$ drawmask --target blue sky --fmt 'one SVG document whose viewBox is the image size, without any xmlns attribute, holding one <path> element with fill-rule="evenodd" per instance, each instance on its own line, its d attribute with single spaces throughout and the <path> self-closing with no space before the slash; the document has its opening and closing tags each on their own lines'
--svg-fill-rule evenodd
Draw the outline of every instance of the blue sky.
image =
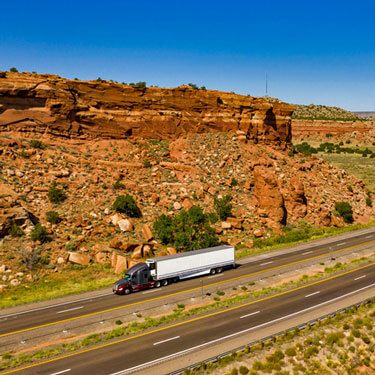
<svg viewBox="0 0 375 375">
<path fill-rule="evenodd" d="M 164 87 L 173 87 L 190 82 L 210 88 L 260 96 L 265 95 L 265 74 L 268 74 L 270 95 L 292 103 L 337 105 L 352 110 L 375 110 L 375 2 L 371 0 L 346 1 L 326 0 L 305 1 L 247 0 L 216 1 L 208 0 L 89 0 L 63 0 L 15 0 L 2 3 L 0 15 L 0 70 L 14 66 L 21 70 L 54 73 L 70 78 L 93 79 L 99 77 L 127 82 L 142 81 Z"/>
</svg>

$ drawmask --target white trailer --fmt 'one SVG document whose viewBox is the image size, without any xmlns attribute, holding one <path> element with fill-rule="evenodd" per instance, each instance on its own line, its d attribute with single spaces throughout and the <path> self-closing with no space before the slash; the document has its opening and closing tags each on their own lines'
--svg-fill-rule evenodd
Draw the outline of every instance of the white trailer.
<svg viewBox="0 0 375 375">
<path fill-rule="evenodd" d="M 152 278 L 156 281 L 155 286 L 166 285 L 169 280 L 179 280 L 202 275 L 220 273 L 224 267 L 235 266 L 234 251 L 234 246 L 221 245 L 219 246 L 191 251 L 174 255 L 157 257 L 152 259 L 147 259 L 146 263 L 150 271 Z"/>
</svg>

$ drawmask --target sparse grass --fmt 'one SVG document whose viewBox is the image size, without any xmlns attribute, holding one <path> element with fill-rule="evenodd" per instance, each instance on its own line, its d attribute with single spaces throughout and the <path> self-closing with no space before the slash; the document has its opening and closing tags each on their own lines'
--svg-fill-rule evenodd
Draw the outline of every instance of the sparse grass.
<svg viewBox="0 0 375 375">
<path fill-rule="evenodd" d="M 374 221 L 367 224 L 354 224 L 339 228 L 333 227 L 324 227 L 318 228 L 308 225 L 302 224 L 294 228 L 286 229 L 285 233 L 281 235 L 275 236 L 265 239 L 259 239 L 254 241 L 254 247 L 249 249 L 239 246 L 236 252 L 236 258 L 240 258 L 257 254 L 271 251 L 307 242 L 308 241 L 324 238 L 360 229 L 371 227 L 375 225 Z"/>
<path fill-rule="evenodd" d="M 16 287 L 9 288 L 1 294 L 0 304 L 0 308 L 4 308 L 34 302 L 53 299 L 67 295 L 85 292 L 109 286 L 119 278 L 113 275 L 113 273 L 109 267 L 93 264 L 93 265 L 82 267 L 73 265 L 66 268 L 62 272 L 52 273 L 45 277 L 40 278 L 36 277 L 32 284 L 22 284 Z"/>
<path fill-rule="evenodd" d="M 319 155 L 327 161 L 337 167 L 346 170 L 346 172 L 355 176 L 363 181 L 367 187 L 371 192 L 375 193 L 375 162 L 374 158 L 365 158 L 360 155 L 356 154 L 328 154 L 324 153 Z"/>
</svg>

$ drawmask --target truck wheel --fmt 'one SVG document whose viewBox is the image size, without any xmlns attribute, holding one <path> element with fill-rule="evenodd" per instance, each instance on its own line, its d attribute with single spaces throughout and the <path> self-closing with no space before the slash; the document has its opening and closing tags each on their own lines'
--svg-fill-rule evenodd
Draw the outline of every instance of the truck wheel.
<svg viewBox="0 0 375 375">
<path fill-rule="evenodd" d="M 216 273 L 216 269 L 211 269 L 210 272 L 211 275 L 215 275 Z"/>
<path fill-rule="evenodd" d="M 131 293 L 131 290 L 128 288 L 127 287 L 124 291 L 124 294 L 127 295 Z"/>
<path fill-rule="evenodd" d="M 167 286 L 168 284 L 168 280 L 163 280 L 162 283 L 163 286 Z"/>
<path fill-rule="evenodd" d="M 156 288 L 159 288 L 161 285 L 160 281 L 156 281 L 154 285 Z"/>
</svg>

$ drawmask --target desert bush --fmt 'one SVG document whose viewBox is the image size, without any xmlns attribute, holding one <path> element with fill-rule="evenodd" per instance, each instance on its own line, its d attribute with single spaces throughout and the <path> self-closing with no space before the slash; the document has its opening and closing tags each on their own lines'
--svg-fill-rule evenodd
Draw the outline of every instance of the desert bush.
<svg viewBox="0 0 375 375">
<path fill-rule="evenodd" d="M 148 159 L 145 159 L 143 162 L 143 166 L 146 168 L 151 168 L 152 164 L 151 163 Z"/>
<path fill-rule="evenodd" d="M 285 354 L 290 357 L 292 357 L 296 355 L 297 353 L 295 348 L 294 347 L 290 347 L 285 350 Z"/>
<path fill-rule="evenodd" d="M 61 220 L 61 219 L 58 213 L 59 212 L 53 211 L 48 211 L 46 214 L 46 220 L 51 223 L 53 224 L 57 224 L 62 221 Z"/>
<path fill-rule="evenodd" d="M 9 233 L 12 237 L 20 237 L 24 235 L 24 233 L 22 229 L 14 222 L 13 222 L 10 228 Z"/>
<path fill-rule="evenodd" d="M 213 228 L 211 227 L 208 215 L 204 213 L 201 207 L 197 206 L 193 206 L 187 211 L 183 209 L 177 214 L 172 217 L 167 216 L 163 214 L 156 219 L 153 226 L 155 235 L 164 245 L 172 245 L 178 249 L 188 251 L 217 245 L 219 242 L 218 238 Z"/>
<path fill-rule="evenodd" d="M 129 83 L 129 85 L 137 89 L 145 89 L 147 86 L 146 82 L 142 81 L 134 83 Z"/>
<path fill-rule="evenodd" d="M 41 141 L 40 140 L 36 140 L 32 139 L 34 140 L 30 140 L 30 142 L 29 142 L 31 147 L 35 149 L 44 149 L 46 148 L 45 144 Z"/>
<path fill-rule="evenodd" d="M 116 211 L 128 215 L 129 217 L 138 218 L 142 216 L 141 212 L 139 208 L 136 203 L 135 199 L 132 196 L 128 195 L 120 195 L 122 196 L 118 196 L 113 204 L 112 208 Z"/>
<path fill-rule="evenodd" d="M 27 269 L 32 270 L 38 265 L 40 258 L 40 248 L 32 248 L 31 251 L 27 250 L 22 247 L 18 247 L 20 248 L 16 248 L 16 251 L 20 257 L 20 262 L 24 265 L 25 265 Z"/>
<path fill-rule="evenodd" d="M 370 196 L 367 196 L 366 199 L 366 204 L 368 207 L 372 207 L 372 200 Z"/>
<path fill-rule="evenodd" d="M 112 186 L 114 190 L 119 190 L 125 188 L 125 186 L 120 180 L 116 180 L 116 182 L 112 185 L 114 186 Z"/>
<path fill-rule="evenodd" d="M 336 202 L 335 206 L 335 210 L 338 214 L 338 215 L 342 217 L 346 223 L 351 223 L 354 221 L 353 217 L 353 213 L 352 208 L 349 202 Z"/>
<path fill-rule="evenodd" d="M 16 67 L 12 67 L 8 70 L 11 72 L 18 72 L 18 69 Z"/>
<path fill-rule="evenodd" d="M 39 241 L 42 243 L 48 242 L 49 240 L 48 232 L 47 231 L 45 227 L 39 223 L 35 225 L 35 226 L 31 232 L 31 239 L 34 241 Z"/>
<path fill-rule="evenodd" d="M 214 198 L 214 208 L 217 214 L 221 220 L 226 220 L 227 217 L 231 216 L 232 205 L 231 204 L 231 198 L 228 194 L 221 198 L 215 197 Z"/>
<path fill-rule="evenodd" d="M 48 197 L 51 203 L 57 204 L 61 203 L 66 200 L 67 197 L 65 191 L 62 189 L 57 187 L 56 183 L 52 183 L 48 191 Z"/>
</svg>

